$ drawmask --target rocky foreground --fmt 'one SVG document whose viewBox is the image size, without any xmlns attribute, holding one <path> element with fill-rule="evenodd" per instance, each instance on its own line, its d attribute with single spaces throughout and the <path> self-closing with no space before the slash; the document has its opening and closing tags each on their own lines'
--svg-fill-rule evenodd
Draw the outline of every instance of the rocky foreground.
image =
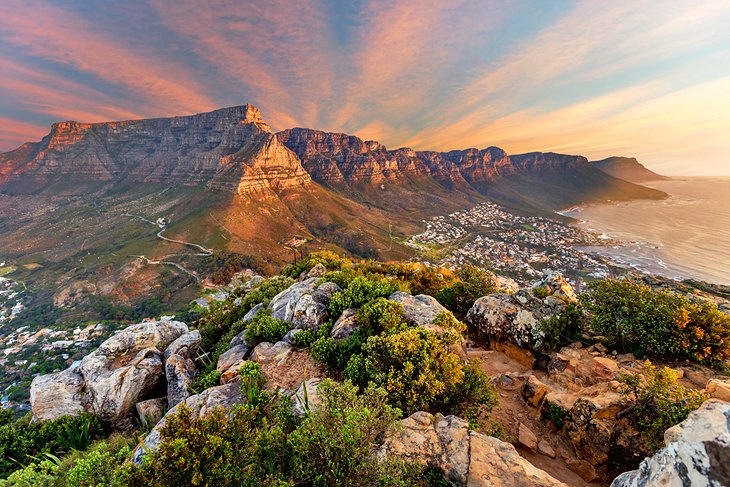
<svg viewBox="0 0 730 487">
<path fill-rule="evenodd" d="M 488 339 L 491 348 L 510 357 L 520 366 L 492 376 L 503 395 L 513 394 L 522 413 L 514 412 L 517 423 L 515 445 L 470 429 L 465 419 L 420 411 L 401 421 L 401 427 L 385 439 L 377 454 L 413 460 L 440 468 L 448 480 L 460 486 L 550 486 L 567 485 L 549 473 L 551 462 L 565 466 L 586 483 L 609 481 L 609 464 L 619 447 L 629 448 L 639 435 L 622 415 L 628 407 L 616 381 L 623 374 L 642 374 L 643 364 L 630 355 L 611 353 L 598 342 L 588 348 L 579 343 L 548 355 L 537 352 L 546 337 L 538 325 L 540 320 L 557 314 L 576 298 L 572 288 L 559 275 L 551 274 L 534 286 L 548 295 L 540 299 L 533 290 L 523 289 L 511 294 L 497 293 L 477 299 L 466 318 L 470 325 Z M 340 289 L 334 282 L 320 282 L 326 270 L 321 264 L 301 276 L 299 281 L 273 298 L 266 308 L 273 318 L 285 321 L 293 329 L 279 342 L 248 345 L 243 333 L 233 338 L 214 366 L 221 373 L 219 384 L 193 395 L 188 389 L 202 365 L 199 355 L 200 333 L 169 317 L 132 325 L 105 341 L 98 349 L 65 371 L 35 378 L 31 387 L 31 402 L 35 419 L 42 421 L 88 412 L 104 418 L 122 430 L 131 428 L 136 415 L 141 421 L 158 423 L 132 455 L 135 462 L 160 446 L 160 429 L 184 403 L 195 418 L 204 417 L 220 406 L 228 408 L 246 401 L 240 390 L 238 370 L 248 361 L 261 363 L 271 386 L 293 398 L 294 414 L 304 414 L 301 405 L 306 394 L 309 408 L 317 408 L 318 371 L 305 351 L 297 349 L 292 337 L 304 330 L 316 329 L 328 320 L 328 303 Z M 677 485 L 730 485 L 730 394 L 730 382 L 705 377 L 688 369 L 685 378 L 698 382 L 712 398 L 683 423 L 665 432 L 666 447 L 653 457 L 645 459 L 638 470 L 622 474 L 614 480 L 612 486 Z M 432 297 L 398 292 L 391 294 L 389 300 L 402 304 L 408 324 L 434 330 L 434 319 L 447 310 Z M 348 308 L 334 324 L 330 336 L 336 341 L 344 340 L 357 330 L 356 310 Z M 464 341 L 456 345 L 463 360 L 475 356 L 489 357 L 490 351 L 468 347 Z M 265 306 L 254 306 L 243 320 L 252 320 Z M 526 458 L 538 459 L 545 468 L 539 468 Z"/>
</svg>

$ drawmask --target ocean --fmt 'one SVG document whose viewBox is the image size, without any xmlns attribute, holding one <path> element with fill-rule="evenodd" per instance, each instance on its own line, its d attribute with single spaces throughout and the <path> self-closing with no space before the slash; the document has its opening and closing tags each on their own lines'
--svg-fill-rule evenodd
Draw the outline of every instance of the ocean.
<svg viewBox="0 0 730 487">
<path fill-rule="evenodd" d="M 578 207 L 561 213 L 580 220 L 579 227 L 600 232 L 611 238 L 625 242 L 623 246 L 596 246 L 583 249 L 602 255 L 618 263 L 635 268 L 640 271 L 678 279 L 691 278 L 730 286 L 730 177 L 677 177 L 669 180 L 653 181 L 644 185 L 661 190 L 671 195 L 669 199 L 660 201 L 639 200 Z"/>
</svg>

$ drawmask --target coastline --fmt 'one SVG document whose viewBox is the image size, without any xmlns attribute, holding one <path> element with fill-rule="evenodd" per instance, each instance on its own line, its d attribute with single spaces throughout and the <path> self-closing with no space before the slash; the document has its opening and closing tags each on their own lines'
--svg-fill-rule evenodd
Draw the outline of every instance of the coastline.
<svg viewBox="0 0 730 487">
<path fill-rule="evenodd" d="M 598 204 L 577 205 L 555 212 L 560 215 L 574 220 L 571 225 L 586 231 L 599 234 L 606 244 L 580 247 L 582 251 L 605 259 L 613 265 L 647 275 L 657 275 L 677 281 L 695 280 L 718 285 L 730 285 L 730 177 L 677 177 L 643 183 L 669 193 L 670 197 L 661 201 L 651 200 L 614 201 Z"/>
</svg>

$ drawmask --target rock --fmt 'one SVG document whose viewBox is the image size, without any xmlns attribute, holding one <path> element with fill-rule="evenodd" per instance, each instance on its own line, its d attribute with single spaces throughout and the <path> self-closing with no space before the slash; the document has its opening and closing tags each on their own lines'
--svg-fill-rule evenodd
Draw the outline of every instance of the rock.
<svg viewBox="0 0 730 487">
<path fill-rule="evenodd" d="M 290 345 L 294 346 L 294 336 L 299 333 L 303 332 L 303 330 L 299 329 L 293 329 L 288 331 L 281 341 L 288 343 Z"/>
<path fill-rule="evenodd" d="M 520 347 L 532 349 L 539 347 L 544 339 L 544 333 L 539 324 L 541 319 L 559 314 L 565 306 L 560 300 L 541 300 L 526 291 L 520 291 L 515 294 L 493 294 L 479 298 L 474 304 L 467 314 L 466 321 L 473 328 L 486 335 L 492 340 L 512 342 Z"/>
<path fill-rule="evenodd" d="M 567 302 L 576 302 L 577 300 L 573 287 L 566 281 L 560 273 L 548 269 L 540 280 L 532 284 L 532 289 L 539 288 L 547 289 L 550 295 Z"/>
<path fill-rule="evenodd" d="M 344 310 L 342 314 L 334 324 L 330 334 L 331 338 L 336 342 L 342 341 L 350 337 L 359 328 L 356 321 L 357 311 L 356 309 L 349 308 Z"/>
<path fill-rule="evenodd" d="M 150 425 L 158 423 L 163 417 L 165 412 L 166 400 L 163 398 L 156 398 L 138 402 L 135 406 L 139 420 L 142 425 Z"/>
<path fill-rule="evenodd" d="M 229 349 L 233 348 L 239 345 L 242 345 L 249 348 L 253 348 L 245 341 L 245 330 L 244 330 L 231 339 L 231 341 L 229 345 Z"/>
<path fill-rule="evenodd" d="M 234 365 L 244 360 L 251 348 L 248 344 L 240 344 L 234 346 L 219 356 L 216 369 L 217 371 L 224 372 L 229 369 Z"/>
<path fill-rule="evenodd" d="M 36 377 L 31 382 L 30 393 L 30 399 L 34 417 L 41 421 L 52 420 L 65 416 L 77 416 L 86 411 L 82 401 L 84 397 L 84 380 L 77 368 L 70 368 L 60 372 Z"/>
<path fill-rule="evenodd" d="M 248 322 L 252 321 L 263 308 L 263 303 L 259 303 L 252 308 L 246 313 L 242 319 L 244 322 Z"/>
<path fill-rule="evenodd" d="M 198 348 L 201 340 L 201 336 L 199 330 L 192 330 L 194 331 L 182 335 L 174 341 L 165 349 L 164 356 L 164 360 L 168 360 L 171 355 L 176 354 L 187 359 L 194 359 L 197 355 Z"/>
<path fill-rule="evenodd" d="M 607 379 L 611 380 L 615 378 L 618 372 L 619 368 L 618 363 L 614 360 L 609 358 L 603 357 L 593 357 L 594 368 L 594 372 L 595 376 L 601 379 Z"/>
<path fill-rule="evenodd" d="M 515 280 L 508 277 L 501 276 L 497 275 L 493 275 L 493 278 L 498 290 L 504 293 L 516 293 L 520 289 L 518 284 Z"/>
<path fill-rule="evenodd" d="M 185 401 L 168 410 L 164 417 L 157 424 L 144 441 L 145 448 L 149 451 L 153 451 L 158 448 L 162 440 L 160 432 L 165 423 L 167 418 L 177 413 L 181 404 L 185 404 L 191 411 L 193 419 L 203 418 L 207 416 L 215 409 L 220 407 L 225 408 L 231 408 L 237 404 L 242 404 L 244 400 L 238 383 L 232 383 L 207 389 L 200 394 L 188 397 Z M 132 456 L 132 461 L 138 465 L 141 464 L 142 459 L 145 454 L 145 450 L 141 446 L 136 448 Z"/>
<path fill-rule="evenodd" d="M 310 329 L 317 329 L 327 318 L 327 308 L 332 295 L 342 290 L 335 283 L 326 283 L 316 286 L 317 278 L 309 278 L 294 284 L 273 298 L 268 308 L 271 312 L 273 318 L 284 321 L 291 324 L 293 328 Z"/>
<path fill-rule="evenodd" d="M 198 372 L 192 359 L 176 354 L 172 354 L 165 363 L 165 373 L 167 384 L 167 401 L 168 407 L 172 407 L 189 397 L 188 387 L 197 376 Z"/>
<path fill-rule="evenodd" d="M 100 355 L 101 348 L 84 358 L 78 368 L 85 379 L 85 387 L 91 402 L 91 411 L 99 416 L 115 423 L 123 421 L 124 417 L 129 413 L 137 402 L 149 396 L 157 387 L 161 383 L 164 376 L 163 371 L 162 355 L 157 348 L 148 348 L 141 350 L 128 362 L 128 357 L 117 357 Z M 125 365 L 117 366 L 120 358 L 126 361 Z"/>
<path fill-rule="evenodd" d="M 526 426 L 520 422 L 518 428 L 518 444 L 528 449 L 533 452 L 537 451 L 538 442 L 537 438 L 533 432 Z"/>
<path fill-rule="evenodd" d="M 665 440 L 670 440 L 666 447 L 642 462 L 638 469 L 621 474 L 612 482 L 611 487 L 636 487 L 652 485 L 707 487 L 730 485 L 730 418 L 730 404 L 716 399 L 709 399 L 697 410 L 692 412 L 687 419 L 678 425 L 672 434 L 665 436 Z"/>
<path fill-rule="evenodd" d="M 566 466 L 572 471 L 578 474 L 583 480 L 587 482 L 591 482 L 596 479 L 597 475 L 594 467 L 588 462 L 584 460 L 576 459 L 571 458 L 566 461 Z"/>
<path fill-rule="evenodd" d="M 531 375 L 524 384 L 521 391 L 523 397 L 534 407 L 538 407 L 549 390 L 547 386 L 533 375 Z"/>
<path fill-rule="evenodd" d="M 169 319 L 162 319 L 158 321 L 148 321 L 130 326 L 106 340 L 93 352 L 84 357 L 76 368 L 71 368 L 59 373 L 36 377 L 31 386 L 31 405 L 36 417 L 41 420 L 55 419 L 64 415 L 76 415 L 82 412 L 92 413 L 112 422 L 121 428 L 128 428 L 132 426 L 129 416 L 136 403 L 148 398 L 163 381 L 163 352 L 181 336 L 188 333 L 187 324 Z"/>
<path fill-rule="evenodd" d="M 705 389 L 708 394 L 713 398 L 721 400 L 726 402 L 730 402 L 730 383 L 725 380 L 711 379 L 707 384 Z"/>
<path fill-rule="evenodd" d="M 274 344 L 267 342 L 263 342 L 255 347 L 251 355 L 251 360 L 261 363 L 269 363 L 273 362 L 279 365 L 292 353 L 292 346 L 285 342 L 279 341 Z"/>
<path fill-rule="evenodd" d="M 684 377 L 692 383 L 697 386 L 701 388 L 705 388 L 709 382 L 709 378 L 703 373 L 697 370 L 690 368 L 684 368 Z"/>
<path fill-rule="evenodd" d="M 402 428 L 391 433 L 386 439 L 379 452 L 380 456 L 387 455 L 438 467 L 443 471 L 447 480 L 461 486 L 529 486 L 561 486 L 565 485 L 532 465 L 519 455 L 513 446 L 496 439 L 469 430 L 467 422 L 455 416 L 432 415 L 425 412 L 417 412 L 400 422 Z"/>
<path fill-rule="evenodd" d="M 322 380 L 318 378 L 312 378 L 304 381 L 292 397 L 292 413 L 296 416 L 302 417 L 316 410 L 321 403 L 321 399 L 318 394 L 318 388 Z M 305 386 L 306 388 L 306 396 L 305 393 Z"/>
<path fill-rule="evenodd" d="M 431 326 L 436 317 L 441 313 L 450 312 L 444 307 L 432 296 L 422 294 L 414 296 L 401 291 L 397 291 L 390 295 L 388 299 L 403 305 L 406 320 L 410 325 L 419 326 L 429 329 L 436 328 Z"/>
<path fill-rule="evenodd" d="M 549 457 L 550 458 L 555 458 L 556 454 L 554 450 L 550 444 L 546 440 L 542 440 L 538 442 L 537 451 L 541 454 Z"/>
<path fill-rule="evenodd" d="M 329 271 L 327 269 L 322 263 L 318 263 L 308 271 L 304 272 L 300 278 L 300 280 L 311 278 L 320 278 Z"/>
</svg>

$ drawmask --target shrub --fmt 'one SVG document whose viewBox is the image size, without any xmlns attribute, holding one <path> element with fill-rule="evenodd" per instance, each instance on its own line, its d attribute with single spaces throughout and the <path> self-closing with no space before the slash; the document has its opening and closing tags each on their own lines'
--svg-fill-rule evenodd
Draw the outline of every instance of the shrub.
<svg viewBox="0 0 730 487">
<path fill-rule="evenodd" d="M 247 405 L 254 408 L 260 408 L 265 406 L 270 402 L 271 398 L 264 390 L 266 383 L 266 379 L 261 372 L 261 366 L 258 362 L 245 361 L 239 370 L 239 374 L 241 383 L 240 386 Z"/>
<path fill-rule="evenodd" d="M 467 419 L 472 425 L 482 415 L 490 412 L 499 402 L 499 396 L 491 382 L 490 377 L 480 368 L 478 360 L 463 367 L 463 379 L 457 384 L 452 384 L 447 394 L 445 407 L 449 413 L 457 415 Z"/>
<path fill-rule="evenodd" d="M 433 332 L 414 327 L 393 334 L 370 337 L 363 347 L 365 354 L 365 369 L 372 383 L 387 390 L 390 401 L 408 414 L 420 410 L 428 410 L 434 403 L 443 402 L 444 394 L 462 381 L 462 370 L 457 356 L 449 351 L 441 340 Z"/>
<path fill-rule="evenodd" d="M 542 299 L 546 298 L 547 297 L 551 294 L 551 289 L 547 286 L 543 287 L 536 287 L 532 289 L 533 293 L 537 298 Z"/>
<path fill-rule="evenodd" d="M 6 480 L 0 480 L 0 487 L 49 487 L 53 486 L 56 479 L 56 473 L 58 469 L 58 459 L 44 459 L 32 463 L 11 473 Z"/>
<path fill-rule="evenodd" d="M 457 281 L 450 286 L 444 288 L 435 295 L 436 299 L 444 306 L 453 312 L 458 319 L 463 319 L 476 300 L 483 296 L 497 292 L 497 287 L 491 274 L 475 266 L 465 266 L 457 272 Z"/>
<path fill-rule="evenodd" d="M 5 478 L 12 472 L 18 469 L 18 462 L 25 463 L 41 457 L 47 453 L 56 455 L 76 449 L 85 449 L 91 440 L 101 437 L 106 432 L 106 427 L 98 417 L 85 414 L 78 417 L 63 417 L 53 421 L 29 424 L 30 416 L 22 418 L 14 423 L 6 424 L 0 427 L 0 478 Z"/>
<path fill-rule="evenodd" d="M 372 334 L 377 334 L 384 330 L 388 331 L 396 329 L 406 324 L 404 310 L 402 304 L 380 297 L 366 303 L 358 310 L 356 320 L 361 330 L 366 330 Z"/>
<path fill-rule="evenodd" d="M 359 308 L 368 302 L 380 297 L 387 297 L 398 289 L 396 285 L 392 282 L 384 279 L 368 279 L 364 277 L 358 276 L 351 281 L 345 290 L 334 294 L 329 304 L 329 310 L 332 318 L 337 319 L 346 308 Z"/>
<path fill-rule="evenodd" d="M 626 399 L 632 401 L 634 405 L 631 411 L 631 418 L 637 429 L 642 432 L 644 455 L 649 456 L 664 446 L 663 437 L 667 429 L 685 420 L 690 412 L 698 408 L 708 397 L 704 392 L 694 391 L 677 384 L 677 373 L 668 367 L 656 368 L 650 362 L 645 361 L 645 376 L 635 375 L 625 375 L 619 380 L 622 384 L 620 391 Z"/>
<path fill-rule="evenodd" d="M 592 325 L 594 330 L 604 335 L 614 347 L 640 355 L 655 356 L 673 360 L 682 359 L 717 365 L 730 360 L 730 316 L 724 314 L 713 304 L 706 301 L 692 302 L 684 296 L 665 290 L 654 290 L 645 285 L 626 280 L 603 280 L 590 283 L 590 292 L 583 296 L 588 311 L 593 314 Z"/>
<path fill-rule="evenodd" d="M 294 455 L 294 472 L 297 479 L 311 482 L 315 485 L 328 485 L 349 486 L 374 484 L 380 474 L 380 463 L 374 456 L 374 451 L 384 434 L 400 416 L 400 411 L 389 406 L 386 400 L 387 393 L 381 389 L 368 388 L 359 396 L 357 388 L 348 383 L 340 385 L 326 379 L 318 386 L 318 392 L 322 398 L 322 403 L 290 436 L 288 440 Z"/>
<path fill-rule="evenodd" d="M 211 369 L 200 374 L 192 381 L 188 387 L 189 392 L 193 394 L 198 394 L 211 387 L 219 385 L 220 380 L 222 373 L 215 369 Z"/>
<path fill-rule="evenodd" d="M 587 320 L 580 306 L 575 303 L 568 303 L 559 315 L 544 319 L 540 322 L 540 326 L 545 335 L 542 344 L 539 348 L 545 352 L 552 352 L 558 350 L 564 346 L 581 340 L 583 335 L 586 331 L 588 325 Z"/>
<path fill-rule="evenodd" d="M 257 286 L 244 294 L 241 298 L 240 306 L 233 305 L 234 296 L 222 303 L 212 302 L 210 307 L 194 325 L 201 332 L 201 349 L 206 350 L 212 350 L 219 342 L 223 341 L 225 346 L 238 333 L 245 327 L 245 323 L 240 320 L 255 306 L 261 302 L 267 307 L 272 298 L 293 284 L 293 280 L 285 277 L 274 277 L 263 281 Z M 236 329 L 232 330 L 235 324 Z"/>
<path fill-rule="evenodd" d="M 114 435 L 106 440 L 100 440 L 90 447 L 87 452 L 78 452 L 64 457 L 57 473 L 56 485 L 61 486 L 84 487 L 93 487 L 105 485 L 117 485 L 116 478 L 116 471 L 122 463 L 124 463 L 131 453 L 132 447 L 135 445 L 131 438 L 118 435 Z"/>
<path fill-rule="evenodd" d="M 344 269 L 349 267 L 353 264 L 349 259 L 342 257 L 331 251 L 320 251 L 309 254 L 297 263 L 288 266 L 282 270 L 282 275 L 293 278 L 297 278 L 304 272 L 309 270 L 318 264 L 324 265 L 328 270 L 333 271 Z"/>
<path fill-rule="evenodd" d="M 268 313 L 260 312 L 256 316 L 247 326 L 244 337 L 247 343 L 254 346 L 262 342 L 276 342 L 282 339 L 290 329 L 289 324 L 283 321 L 277 320 L 271 317 Z"/>
</svg>

